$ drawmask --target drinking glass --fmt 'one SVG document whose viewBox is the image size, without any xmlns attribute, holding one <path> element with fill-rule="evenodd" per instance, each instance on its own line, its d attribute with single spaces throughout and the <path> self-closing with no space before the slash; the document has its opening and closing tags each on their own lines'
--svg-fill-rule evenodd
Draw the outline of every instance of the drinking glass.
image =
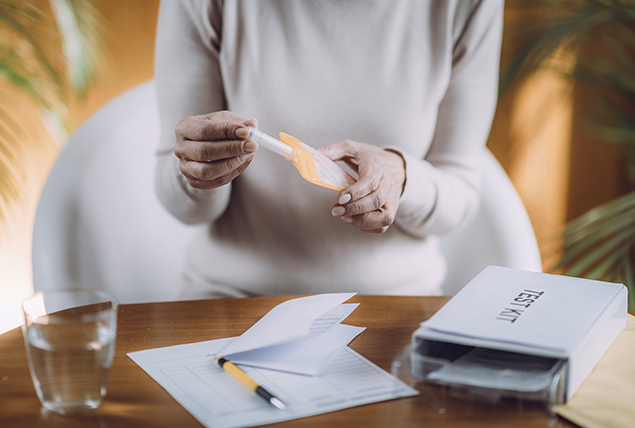
<svg viewBox="0 0 635 428">
<path fill-rule="evenodd" d="M 99 407 L 106 392 L 106 378 L 113 359 L 118 302 L 111 296 L 104 292 L 88 290 L 58 290 L 38 292 L 23 302 L 25 322 L 23 332 L 32 379 L 39 399 L 45 408 L 59 414 L 67 415 Z"/>
</svg>

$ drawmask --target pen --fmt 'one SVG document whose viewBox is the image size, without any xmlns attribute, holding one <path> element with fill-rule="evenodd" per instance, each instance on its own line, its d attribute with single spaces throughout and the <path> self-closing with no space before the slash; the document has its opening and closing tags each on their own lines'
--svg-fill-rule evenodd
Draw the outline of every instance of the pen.
<svg viewBox="0 0 635 428">
<path fill-rule="evenodd" d="M 280 410 L 286 410 L 287 406 L 280 400 L 262 387 L 237 366 L 224 358 L 217 358 L 218 365 L 223 369 L 261 397 Z"/>
</svg>

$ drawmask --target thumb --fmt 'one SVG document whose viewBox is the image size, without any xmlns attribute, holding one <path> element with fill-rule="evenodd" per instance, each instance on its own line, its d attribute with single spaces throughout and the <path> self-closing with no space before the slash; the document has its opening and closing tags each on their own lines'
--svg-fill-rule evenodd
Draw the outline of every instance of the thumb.
<svg viewBox="0 0 635 428">
<path fill-rule="evenodd" d="M 328 158 L 333 161 L 337 161 L 341 160 L 350 161 L 351 159 L 356 157 L 356 151 L 353 146 L 352 142 L 347 140 L 338 143 L 322 147 L 317 149 L 321 153 Z"/>
</svg>

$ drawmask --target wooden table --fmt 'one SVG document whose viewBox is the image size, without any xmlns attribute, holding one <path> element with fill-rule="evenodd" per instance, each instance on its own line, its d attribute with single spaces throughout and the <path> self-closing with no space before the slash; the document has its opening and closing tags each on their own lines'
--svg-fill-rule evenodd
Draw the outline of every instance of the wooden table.
<svg viewBox="0 0 635 428">
<path fill-rule="evenodd" d="M 115 357 L 108 379 L 108 394 L 99 409 L 74 417 L 61 417 L 41 408 L 30 377 L 21 329 L 15 329 L 0 336 L 0 427 L 80 427 L 84 428 L 139 427 L 202 427 L 199 423 L 127 356 L 129 352 L 240 335 L 276 305 L 291 296 L 266 297 L 120 305 Z M 537 405 L 500 405 L 494 410 L 490 407 L 467 403 L 445 395 L 438 388 L 423 386 L 419 396 L 367 405 L 277 424 L 281 427 L 489 427 L 572 427 L 576 425 L 547 413 Z M 349 301 L 362 303 L 345 322 L 368 328 L 349 346 L 388 372 L 395 356 L 409 343 L 411 335 L 420 322 L 430 317 L 447 301 L 449 297 L 413 297 L 357 296 Z"/>
</svg>

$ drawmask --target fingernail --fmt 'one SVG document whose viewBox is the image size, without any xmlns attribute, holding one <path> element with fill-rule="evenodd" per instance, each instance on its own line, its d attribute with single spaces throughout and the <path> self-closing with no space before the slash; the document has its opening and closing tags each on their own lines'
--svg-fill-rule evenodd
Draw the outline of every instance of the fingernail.
<svg viewBox="0 0 635 428">
<path fill-rule="evenodd" d="M 235 133 L 236 137 L 242 140 L 243 140 L 247 139 L 249 135 L 249 130 L 246 128 L 241 128 L 243 127 L 236 129 Z"/>
<path fill-rule="evenodd" d="M 247 153 L 251 153 L 255 152 L 258 148 L 259 147 L 257 143 L 253 141 L 249 140 L 244 143 L 242 148 L 243 152 Z"/>
<path fill-rule="evenodd" d="M 348 223 L 352 223 L 353 222 L 353 218 L 351 217 L 341 217 L 342 220 Z"/>
<path fill-rule="evenodd" d="M 252 155 L 242 155 L 238 157 L 239 161 L 242 163 L 246 162 L 248 160 L 254 156 Z"/>
<path fill-rule="evenodd" d="M 344 215 L 346 211 L 344 207 L 339 206 L 332 208 L 332 215 L 336 217 L 340 217 Z"/>
<path fill-rule="evenodd" d="M 346 193 L 347 194 L 343 194 L 338 200 L 339 205 L 343 205 L 349 202 L 351 199 L 352 198 L 350 194 Z"/>
</svg>

